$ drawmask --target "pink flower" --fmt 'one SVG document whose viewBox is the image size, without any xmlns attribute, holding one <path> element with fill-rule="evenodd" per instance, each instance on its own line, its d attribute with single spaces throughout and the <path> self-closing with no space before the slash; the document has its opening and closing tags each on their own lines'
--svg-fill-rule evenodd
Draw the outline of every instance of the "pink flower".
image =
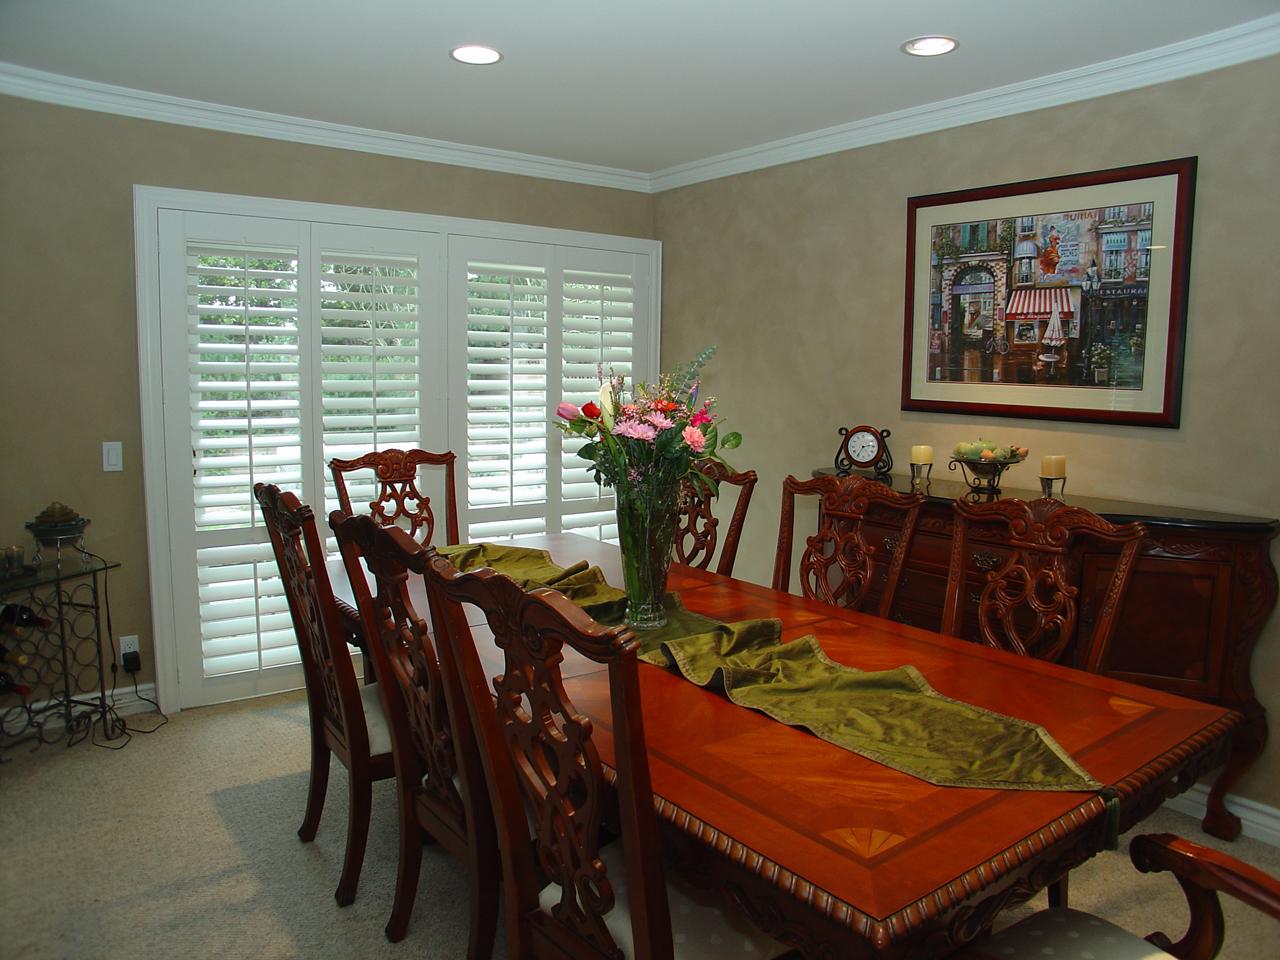
<svg viewBox="0 0 1280 960">
<path fill-rule="evenodd" d="M 690 419 L 690 426 L 695 427 L 711 423 L 712 418 L 705 408 L 701 408 L 694 413 Z"/>
<path fill-rule="evenodd" d="M 570 421 L 577 419 L 581 416 L 581 412 L 577 406 L 568 402 L 561 402 L 557 408 L 557 415 L 565 420 Z"/>
<path fill-rule="evenodd" d="M 637 420 L 624 420 L 618 422 L 613 428 L 612 433 L 617 436 L 622 436 L 649 442 L 653 441 L 657 432 L 653 426 Z"/>
<path fill-rule="evenodd" d="M 662 413 L 657 411 L 647 414 L 644 419 L 647 423 L 660 430 L 669 428 L 674 425 L 672 421 Z"/>
<path fill-rule="evenodd" d="M 682 433 L 682 437 L 691 450 L 697 453 L 703 452 L 705 445 L 705 437 L 701 431 L 691 424 L 684 429 Z"/>
</svg>

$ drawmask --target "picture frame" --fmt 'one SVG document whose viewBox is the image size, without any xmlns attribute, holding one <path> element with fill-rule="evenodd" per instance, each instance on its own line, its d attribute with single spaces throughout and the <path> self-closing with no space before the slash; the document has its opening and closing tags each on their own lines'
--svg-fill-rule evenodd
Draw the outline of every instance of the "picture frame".
<svg viewBox="0 0 1280 960">
<path fill-rule="evenodd" d="M 1191 239 L 1197 157 L 1178 159 L 908 198 L 904 342 L 901 410 L 1168 427 L 1179 426 L 1186 329 Z"/>
</svg>

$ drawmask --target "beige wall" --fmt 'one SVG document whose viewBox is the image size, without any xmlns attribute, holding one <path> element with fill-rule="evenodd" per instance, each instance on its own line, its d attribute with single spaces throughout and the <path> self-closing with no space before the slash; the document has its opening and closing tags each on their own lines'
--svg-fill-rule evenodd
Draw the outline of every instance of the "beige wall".
<svg viewBox="0 0 1280 960">
<path fill-rule="evenodd" d="M 663 243 L 663 366 L 710 344 L 721 347 L 707 383 L 746 440 L 733 461 L 762 475 L 738 563 L 739 575 L 767 583 L 776 531 L 781 479 L 829 463 L 837 444 L 836 427 L 865 422 L 891 429 L 894 455 L 904 463 L 911 444 L 928 443 L 940 452 L 977 435 L 1018 441 L 1038 455 L 1054 451 L 1068 455 L 1071 492 L 1280 517 L 1280 309 L 1274 281 L 1278 195 L 1280 57 L 1159 86 L 869 147 L 668 191 L 657 196 L 656 235 Z M 1199 155 L 1181 429 L 1170 430 L 900 412 L 906 200 L 910 196 L 1185 156 Z M 1280 721 L 1280 618 L 1271 618 L 1253 660 L 1253 677 L 1274 724 Z M 1247 796 L 1280 806 L 1280 735 L 1238 790 Z M 1034 467 L 1023 466 L 1023 481 L 1034 483 Z"/>
<path fill-rule="evenodd" d="M 91 519 L 86 542 L 92 550 L 122 562 L 123 568 L 109 579 L 115 633 L 141 635 L 146 679 L 151 677 L 151 633 L 140 446 L 132 192 L 135 183 L 469 217 L 651 238 L 653 200 L 647 195 L 186 128 L 0 97 L 0 336 L 0 447 L 8 458 L 0 501 L 0 544 L 31 543 L 23 525 L 54 498 L 66 502 Z M 126 469 L 120 473 L 102 473 L 100 443 L 123 439 Z"/>
</svg>

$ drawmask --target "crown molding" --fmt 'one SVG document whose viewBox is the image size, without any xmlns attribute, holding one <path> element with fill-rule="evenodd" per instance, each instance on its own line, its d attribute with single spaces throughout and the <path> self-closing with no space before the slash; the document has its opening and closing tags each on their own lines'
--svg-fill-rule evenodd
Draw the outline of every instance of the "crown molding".
<svg viewBox="0 0 1280 960">
<path fill-rule="evenodd" d="M 651 192 L 651 177 L 644 173 L 314 120 L 164 95 L 36 70 L 0 61 L 0 93 L 38 101 L 162 122 L 335 148 L 639 192 Z"/>
<path fill-rule="evenodd" d="M 1161 83 L 1280 53 L 1280 13 L 1219 31 L 1108 61 L 794 136 L 659 170 L 652 175 L 652 193 L 732 175 L 906 137 L 1088 99 Z"/>
<path fill-rule="evenodd" d="M 1226 29 L 1112 60 L 786 138 L 647 173 L 362 128 L 175 97 L 80 79 L 0 62 L 0 93 L 61 105 L 163 122 L 301 143 L 645 193 L 657 193 L 687 185 L 869 145 L 1148 86 L 1280 53 L 1280 13 Z"/>
</svg>

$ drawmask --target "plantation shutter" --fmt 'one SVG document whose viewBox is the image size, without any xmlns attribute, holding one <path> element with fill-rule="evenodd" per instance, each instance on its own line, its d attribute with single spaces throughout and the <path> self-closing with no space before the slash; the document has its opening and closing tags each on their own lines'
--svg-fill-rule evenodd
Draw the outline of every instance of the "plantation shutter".
<svg viewBox="0 0 1280 960">
<path fill-rule="evenodd" d="M 573 532 L 605 540 L 616 536 L 612 494 L 596 485 L 585 462 L 575 455 L 583 441 L 565 436 L 552 425 L 561 400 L 580 405 L 598 396 L 600 370 L 651 380 L 650 352 L 636 337 L 635 318 L 647 278 L 647 258 L 605 251 L 467 238 L 450 239 L 451 324 L 466 330 L 465 344 L 455 355 L 455 367 L 466 364 L 466 383 L 453 398 L 466 415 L 455 418 L 455 433 L 467 437 L 465 537 L 473 541 L 547 532 Z"/>
<path fill-rule="evenodd" d="M 423 265 L 431 262 L 413 235 L 397 236 L 398 231 L 371 231 L 354 228 L 328 228 L 318 240 L 317 301 L 320 362 L 321 469 L 326 514 L 339 506 L 328 462 L 334 458 L 353 459 L 372 450 L 424 447 L 437 451 L 445 449 L 444 429 L 423 426 L 433 416 L 443 421 L 443 385 L 433 392 L 424 383 L 425 360 L 443 352 L 441 345 L 431 348 L 426 341 L 431 328 L 425 321 L 424 297 L 430 284 Z M 359 470 L 345 476 L 353 510 L 363 511 L 378 494 L 373 471 Z M 427 490 L 433 477 L 423 479 L 423 493 L 436 502 L 443 502 L 443 484 Z M 344 241 L 361 249 L 332 250 L 330 242 Z"/>
<path fill-rule="evenodd" d="M 465 263 L 465 418 L 468 539 L 477 540 L 547 530 L 544 506 L 548 496 L 548 287 L 546 266 L 469 258 Z"/>
<path fill-rule="evenodd" d="M 188 243 L 186 247 L 186 308 L 194 537 L 201 664 L 204 677 L 215 677 L 298 662 L 290 614 L 253 492 L 254 483 L 274 483 L 286 489 L 299 489 L 303 476 L 304 424 L 299 319 L 299 250 L 294 248 Z"/>
<path fill-rule="evenodd" d="M 147 319 L 148 388 L 162 401 L 164 478 L 158 492 L 148 465 L 148 495 L 163 498 L 169 595 L 158 602 L 157 635 L 171 636 L 182 707 L 301 687 L 303 681 L 290 613 L 253 491 L 255 483 L 276 483 L 312 507 L 321 533 L 333 549 L 326 515 L 337 503 L 327 461 L 394 447 L 455 452 L 463 538 L 479 541 L 527 533 L 571 531 L 608 539 L 614 535 L 612 497 L 598 489 L 572 443 L 551 425 L 561 399 L 580 405 L 598 395 L 598 368 L 652 380 L 657 335 L 649 299 L 654 252 L 625 252 L 448 232 L 458 222 L 440 221 L 439 232 L 280 215 L 246 216 L 176 207 L 156 210 L 157 311 Z M 347 475 L 353 509 L 363 512 L 376 493 L 372 473 Z M 443 471 L 421 471 L 421 492 L 444 506 Z M 514 227 L 513 237 L 537 234 L 532 228 Z M 345 576 L 330 558 L 331 576 Z"/>
<path fill-rule="evenodd" d="M 597 400 L 600 388 L 599 376 L 617 373 L 631 381 L 634 373 L 634 280 L 631 274 L 567 269 L 563 273 L 562 312 L 561 398 L 578 406 Z M 616 539 L 617 533 L 612 496 L 593 481 L 589 463 L 576 455 L 583 438 L 557 433 L 560 443 L 562 514 L 561 529 L 597 539 Z"/>
</svg>

